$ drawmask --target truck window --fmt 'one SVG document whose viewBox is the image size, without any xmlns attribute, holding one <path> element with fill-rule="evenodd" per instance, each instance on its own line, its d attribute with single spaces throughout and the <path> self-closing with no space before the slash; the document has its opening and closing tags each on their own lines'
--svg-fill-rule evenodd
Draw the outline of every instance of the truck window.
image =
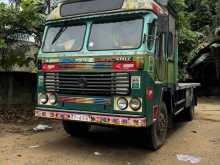
<svg viewBox="0 0 220 165">
<path fill-rule="evenodd" d="M 79 25 L 75 26 L 69 26 L 65 27 L 65 26 L 61 27 L 55 26 L 53 27 L 49 27 L 48 29 L 44 43 L 43 50 L 45 52 L 53 52 L 72 51 L 78 51 L 82 48 L 84 40 L 84 38 L 86 27 L 85 25 Z"/>
<path fill-rule="evenodd" d="M 167 56 L 169 60 L 173 60 L 174 54 L 175 43 L 175 39 L 176 35 L 175 37 L 176 25 L 175 18 L 171 15 L 169 15 L 169 32 L 167 36 L 167 43 L 168 41 L 167 48 Z"/>
<path fill-rule="evenodd" d="M 147 46 L 149 50 L 152 50 L 154 46 L 155 41 L 156 29 L 156 20 L 152 21 L 154 22 L 148 24 L 148 33 Z"/>
<path fill-rule="evenodd" d="M 164 40 L 164 33 L 160 33 L 162 34 L 158 34 L 158 37 L 156 41 L 156 46 L 155 55 L 156 57 L 161 59 L 165 56 L 164 51 L 165 47 Z"/>
<path fill-rule="evenodd" d="M 142 42 L 143 24 L 143 19 L 134 19 L 136 20 L 131 20 L 116 22 L 94 23 L 92 26 L 90 35 L 89 40 L 88 49 L 91 50 L 114 50 L 131 49 L 135 49 L 140 47 Z"/>
<path fill-rule="evenodd" d="M 174 44 L 174 40 L 172 32 L 169 32 L 168 35 L 168 45 L 167 50 L 168 58 L 171 59 L 172 59 L 173 55 Z"/>
</svg>

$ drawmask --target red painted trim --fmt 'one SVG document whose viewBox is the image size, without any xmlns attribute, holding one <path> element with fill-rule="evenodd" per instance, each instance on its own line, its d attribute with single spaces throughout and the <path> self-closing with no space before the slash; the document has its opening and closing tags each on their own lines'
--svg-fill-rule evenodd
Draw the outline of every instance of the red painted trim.
<svg viewBox="0 0 220 165">
<path fill-rule="evenodd" d="M 152 7 L 154 12 L 158 14 L 162 13 L 161 12 L 161 9 L 160 4 L 159 6 L 156 2 L 152 1 Z"/>
<path fill-rule="evenodd" d="M 139 69 L 137 67 L 137 66 L 136 62 L 132 61 L 128 61 L 130 62 L 113 62 L 112 65 L 112 69 L 115 70 L 124 70 L 131 71 Z"/>
<path fill-rule="evenodd" d="M 159 106 L 158 105 L 154 105 L 153 107 L 153 111 L 151 112 L 153 112 L 152 116 L 153 120 L 154 123 L 157 119 L 159 108 Z"/>
<path fill-rule="evenodd" d="M 137 127 L 145 127 L 147 126 L 145 117 L 140 118 L 128 117 L 120 117 L 103 115 L 83 114 L 81 113 L 65 112 L 49 111 L 35 110 L 35 116 L 38 117 L 53 119 L 64 120 L 69 120 L 83 122 L 95 123 L 103 125 L 114 125 L 118 126 Z"/>
<path fill-rule="evenodd" d="M 153 88 L 152 87 L 148 87 L 146 90 L 146 96 L 147 100 L 152 100 L 154 96 Z"/>
<path fill-rule="evenodd" d="M 58 64 L 42 64 L 42 70 L 45 71 L 56 71 L 60 69 L 60 65 Z"/>
</svg>

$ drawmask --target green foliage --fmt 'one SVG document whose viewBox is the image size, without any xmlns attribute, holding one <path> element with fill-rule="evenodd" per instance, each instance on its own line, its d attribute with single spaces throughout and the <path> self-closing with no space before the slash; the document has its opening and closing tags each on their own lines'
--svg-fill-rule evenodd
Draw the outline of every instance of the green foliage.
<svg viewBox="0 0 220 165">
<path fill-rule="evenodd" d="M 183 64 L 188 62 L 193 57 L 194 53 L 193 53 L 199 45 L 209 41 L 216 27 L 220 26 L 220 0 L 170 0 L 171 5 L 176 9 L 177 13 L 178 25 L 179 29 L 179 60 L 180 72 L 182 72 L 183 68 Z M 182 77 L 182 74 L 179 75 Z"/>
<path fill-rule="evenodd" d="M 0 39 L 0 49 L 7 48 L 7 44 L 6 44 L 4 39 Z"/>
<path fill-rule="evenodd" d="M 178 32 L 179 42 L 179 51 L 180 59 L 179 57 L 180 63 L 181 64 L 183 64 L 187 62 L 189 54 L 198 42 L 198 38 L 196 33 L 192 31 L 190 23 L 190 13 L 188 12 L 186 12 L 188 6 L 187 5 L 185 2 L 185 0 L 171 0 L 171 4 L 175 9 L 177 11 L 177 21 L 179 33 Z"/>
<path fill-rule="evenodd" d="M 5 69 L 10 69 L 11 65 L 14 63 L 21 65 L 26 62 L 25 52 L 29 47 L 24 45 L 18 44 L 18 38 L 16 38 L 16 34 L 21 33 L 30 35 L 35 36 L 35 41 L 36 47 L 40 45 L 41 38 L 43 30 L 43 26 L 45 19 L 45 13 L 44 15 L 46 9 L 44 4 L 42 4 L 43 0 L 10 0 L 11 4 L 7 5 L 0 3 L 0 60 L 1 66 Z M 213 33 L 216 27 L 220 26 L 220 0 L 170 0 L 171 5 L 176 9 L 177 13 L 177 21 L 179 32 L 179 46 L 180 66 L 189 61 L 192 57 L 193 53 L 191 53 L 198 45 L 207 42 L 211 33 Z M 20 50 L 20 46 L 21 47 L 25 48 Z M 48 0 L 45 2 L 49 2 Z"/>
<path fill-rule="evenodd" d="M 216 26 L 220 26 L 220 11 L 219 13 L 220 9 L 220 0 L 218 0 L 216 3 L 216 8 L 215 12 L 216 10 L 216 15 L 215 24 Z"/>
<path fill-rule="evenodd" d="M 17 2 L 15 6 L 13 2 L 9 5 L 0 3 L 0 35 L 0 67 L 6 70 L 10 70 L 13 65 L 17 64 L 21 66 L 27 63 L 27 58 L 25 54 L 29 49 L 28 42 L 24 42 L 26 35 L 34 36 L 35 40 L 35 46 L 39 46 L 40 44 L 43 29 L 43 25 L 45 20 L 44 7 L 40 0 L 24 0 Z M 19 3 L 19 7 L 17 6 Z"/>
</svg>

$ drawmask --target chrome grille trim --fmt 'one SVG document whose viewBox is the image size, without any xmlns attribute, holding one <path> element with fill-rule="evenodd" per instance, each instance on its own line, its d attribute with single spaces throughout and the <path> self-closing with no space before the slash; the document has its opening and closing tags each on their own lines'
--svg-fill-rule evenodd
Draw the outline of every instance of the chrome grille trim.
<svg viewBox="0 0 220 165">
<path fill-rule="evenodd" d="M 74 73 L 64 72 L 60 72 L 58 73 L 44 73 L 44 85 L 46 92 L 56 92 L 60 94 L 84 95 L 97 95 L 101 96 L 120 95 L 128 95 L 130 92 L 130 78 L 129 73 L 99 73 L 101 74 L 95 73 Z"/>
</svg>

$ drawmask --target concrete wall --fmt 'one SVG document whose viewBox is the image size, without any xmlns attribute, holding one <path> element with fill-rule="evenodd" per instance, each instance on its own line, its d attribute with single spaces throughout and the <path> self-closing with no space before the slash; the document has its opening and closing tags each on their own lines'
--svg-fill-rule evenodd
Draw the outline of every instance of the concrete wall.
<svg viewBox="0 0 220 165">
<path fill-rule="evenodd" d="M 0 104 L 3 105 L 23 105 L 27 104 L 30 105 L 34 105 L 35 101 L 35 97 L 37 80 L 37 76 L 36 74 L 21 72 L 9 72 L 11 73 L 4 72 L 0 72 Z"/>
</svg>

